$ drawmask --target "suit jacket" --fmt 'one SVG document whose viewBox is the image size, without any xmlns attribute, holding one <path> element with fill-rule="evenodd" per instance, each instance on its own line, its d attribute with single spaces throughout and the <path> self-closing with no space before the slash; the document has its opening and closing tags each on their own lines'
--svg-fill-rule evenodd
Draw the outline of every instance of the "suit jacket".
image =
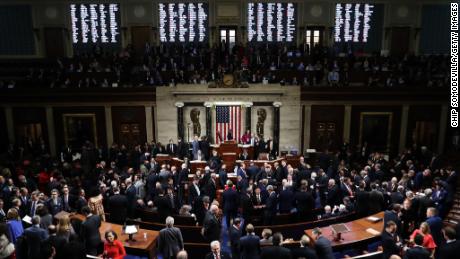
<svg viewBox="0 0 460 259">
<path fill-rule="evenodd" d="M 406 251 L 404 258 L 405 259 L 430 259 L 430 252 L 426 249 L 420 246 L 416 246 Z"/>
<path fill-rule="evenodd" d="M 372 190 L 369 194 L 368 201 L 368 213 L 371 214 L 377 213 L 380 212 L 385 209 L 385 202 L 384 197 L 382 193 L 376 190 Z"/>
<path fill-rule="evenodd" d="M 126 196 L 120 194 L 116 194 L 108 198 L 107 205 L 107 210 L 109 214 L 109 218 L 111 222 L 119 224 L 123 224 L 125 222 L 127 215 L 128 204 L 128 200 Z"/>
<path fill-rule="evenodd" d="M 397 231 L 399 232 L 401 229 L 401 222 L 399 217 L 398 214 L 391 210 L 388 210 L 384 212 L 384 224 L 383 228 L 385 228 L 387 223 L 387 222 L 392 221 L 396 223 L 397 225 Z"/>
<path fill-rule="evenodd" d="M 276 214 L 277 210 L 278 199 L 276 193 L 274 192 L 272 192 L 267 199 L 266 204 L 265 210 L 271 214 L 274 215 Z"/>
<path fill-rule="evenodd" d="M 97 215 L 92 215 L 88 217 L 87 217 L 85 221 L 82 222 L 80 229 L 80 238 L 82 238 L 86 248 L 96 248 L 100 245 L 102 241 L 101 240 L 99 229 L 101 225 L 101 218 Z"/>
<path fill-rule="evenodd" d="M 329 240 L 322 236 L 321 236 L 316 240 L 315 245 L 315 249 L 317 254 L 319 258 L 324 259 L 334 259 L 335 257 L 333 253 L 331 243 Z"/>
<path fill-rule="evenodd" d="M 283 258 L 284 259 L 288 259 L 292 258 L 292 256 L 291 251 L 287 248 L 286 248 L 279 246 L 266 246 L 268 247 L 263 247 L 261 250 L 261 259 L 279 259 Z"/>
<path fill-rule="evenodd" d="M 436 245 L 440 246 L 444 241 L 443 235 L 442 233 L 443 223 L 442 219 L 438 216 L 434 216 L 427 219 L 426 221 L 430 227 L 431 233 L 436 244 Z"/>
<path fill-rule="evenodd" d="M 154 204 L 157 208 L 157 210 L 159 214 L 161 222 L 165 222 L 164 221 L 168 215 L 169 216 L 172 215 L 172 205 L 169 200 L 167 196 L 163 195 L 159 196 L 156 196 L 154 200 Z"/>
<path fill-rule="evenodd" d="M 301 248 L 296 248 L 292 250 L 292 257 L 295 258 L 315 259 L 318 259 L 318 257 L 315 250 L 309 247 L 299 247 Z"/>
<path fill-rule="evenodd" d="M 289 187 L 284 190 L 281 191 L 279 195 L 279 209 L 281 213 L 288 213 L 292 210 L 294 201 L 294 194 L 291 188 Z"/>
<path fill-rule="evenodd" d="M 168 154 L 172 156 L 176 156 L 178 152 L 178 149 L 176 144 L 167 144 L 167 148 L 166 149 Z"/>
<path fill-rule="evenodd" d="M 184 248 L 184 244 L 181 232 L 179 228 L 173 227 L 168 227 L 161 230 L 160 231 L 158 239 L 158 248 L 159 250 L 162 254 L 164 259 L 168 258 L 175 257 L 179 251 L 183 249 Z"/>
<path fill-rule="evenodd" d="M 294 201 L 299 214 L 302 215 L 309 215 L 309 219 L 313 219 L 313 215 L 310 215 L 312 210 L 313 210 L 315 206 L 315 202 L 311 192 L 307 191 L 306 192 L 300 191 L 295 194 Z"/>
<path fill-rule="evenodd" d="M 58 197 L 56 203 L 52 200 L 54 199 L 49 199 L 47 202 L 48 209 L 50 213 L 54 216 L 55 215 L 61 211 L 63 210 L 63 205 L 62 201 L 60 197 Z"/>
<path fill-rule="evenodd" d="M 381 235 L 383 251 L 383 259 L 387 259 L 392 255 L 394 254 L 399 255 L 400 252 L 400 248 L 396 245 L 396 235 L 392 235 L 386 231 L 384 230 Z"/>
<path fill-rule="evenodd" d="M 247 235 L 240 238 L 240 243 L 241 259 L 256 259 L 260 258 L 260 237 L 256 235 Z"/>
<path fill-rule="evenodd" d="M 60 259 L 65 257 L 62 256 L 62 255 L 65 244 L 66 246 L 67 241 L 65 237 L 61 235 L 50 235 L 48 239 L 48 240 L 53 247 L 55 248 L 56 252 L 56 257 L 54 257 Z"/>
<path fill-rule="evenodd" d="M 338 185 L 334 185 L 333 187 L 328 189 L 328 191 L 326 203 L 327 204 L 331 206 L 338 205 L 342 202 L 341 192 L 340 191 Z"/>
<path fill-rule="evenodd" d="M 240 251 L 240 240 L 242 233 L 242 232 L 241 228 L 238 229 L 232 225 L 229 230 L 229 235 L 232 253 L 233 255 L 238 256 Z"/>
<path fill-rule="evenodd" d="M 242 211 L 242 215 L 245 220 L 248 220 L 251 215 L 252 215 L 254 208 L 253 202 L 250 196 L 247 195 L 249 194 L 243 194 L 240 196 L 240 200 Z"/>
<path fill-rule="evenodd" d="M 46 230 L 42 229 L 38 226 L 32 226 L 28 228 L 24 231 L 25 238 L 26 236 L 27 238 L 28 252 L 28 258 L 40 258 L 41 242 L 48 238 L 48 234 Z"/>
<path fill-rule="evenodd" d="M 446 243 L 439 248 L 439 258 L 456 258 L 458 255 L 459 250 L 460 252 L 460 241 L 458 240 L 456 240 L 456 241 L 448 243 Z"/>
<path fill-rule="evenodd" d="M 223 203 L 223 207 L 224 213 L 232 212 L 236 212 L 238 209 L 238 205 L 239 197 L 238 193 L 234 190 L 230 188 L 223 192 L 223 200 L 222 198 Z"/>
<path fill-rule="evenodd" d="M 204 232 L 204 236 L 206 240 L 210 242 L 216 240 L 220 240 L 221 227 L 220 223 L 216 217 L 209 211 L 206 214 L 203 224 Z"/>
<path fill-rule="evenodd" d="M 61 199 L 63 204 L 63 210 L 67 212 L 70 212 L 74 210 L 76 201 L 78 197 L 75 196 L 69 193 L 67 199 L 67 203 L 64 195 L 61 195 Z"/>
<path fill-rule="evenodd" d="M 227 253 L 221 250 L 219 257 L 221 259 L 231 259 L 231 256 Z M 215 258 L 213 253 L 211 252 L 206 255 L 205 259 L 213 259 Z"/>
</svg>

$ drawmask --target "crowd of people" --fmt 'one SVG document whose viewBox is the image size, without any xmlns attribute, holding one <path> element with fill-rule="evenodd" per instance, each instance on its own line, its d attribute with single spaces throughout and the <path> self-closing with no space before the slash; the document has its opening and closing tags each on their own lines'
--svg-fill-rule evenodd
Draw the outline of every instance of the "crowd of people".
<svg viewBox="0 0 460 259">
<path fill-rule="evenodd" d="M 157 46 L 146 44 L 142 53 L 136 52 L 130 44 L 118 52 L 107 52 L 97 45 L 91 52 L 77 52 L 72 58 L 61 58 L 51 64 L 47 61 L 38 60 L 34 63 L 16 67 L 24 74 L 15 79 L 7 79 L 13 73 L 17 73 L 8 62 L 3 64 L 0 73 L 8 77 L 2 80 L 0 76 L 0 88 L 80 88 L 144 87 L 171 86 L 177 84 L 206 84 L 221 80 L 224 74 L 233 73 L 239 81 L 254 83 L 279 83 L 283 85 L 320 86 L 343 86 L 354 85 L 395 87 L 402 86 L 412 86 L 443 87 L 449 84 L 448 66 L 449 62 L 448 56 L 438 55 L 423 56 L 407 55 L 403 57 L 383 56 L 379 53 L 366 56 L 339 53 L 333 48 L 315 46 L 310 49 L 303 46 L 291 46 L 284 44 L 273 46 L 266 44 L 244 46 L 238 43 L 229 50 L 227 43 L 223 42 L 212 46 L 190 44 L 182 45 L 169 45 L 161 44 Z M 5 73 L 1 71 L 7 69 Z"/>
<path fill-rule="evenodd" d="M 277 258 L 334 258 L 331 242 L 323 236 L 320 228 L 313 230 L 313 237 L 302 236 L 299 249 L 285 249 L 282 234 L 265 229 L 260 237 L 254 233 L 254 225 L 272 225 L 278 214 L 290 214 L 292 219 L 302 222 L 354 214 L 361 218 L 385 210 L 382 244 L 385 259 L 405 254 L 406 258 L 444 258 L 460 246 L 456 239 L 460 228 L 443 228 L 442 218 L 447 214 L 453 202 L 457 186 L 457 172 L 451 168 L 440 165 L 430 152 L 413 146 L 388 162 L 380 152 L 369 150 L 352 151 L 347 145 L 336 152 L 323 152 L 314 164 L 308 164 L 303 157 L 299 157 L 299 166 L 293 167 L 284 160 L 264 164 L 261 168 L 252 162 L 247 168 L 245 163 L 238 164 L 233 168 L 227 168 L 217 152 L 200 143 L 181 148 L 184 144 L 171 142 L 163 147 L 154 142 L 129 148 L 115 144 L 105 152 L 88 142 L 83 145 L 78 156 L 70 147 L 65 147 L 57 158 L 51 157 L 44 144 L 22 148 L 11 147 L 1 160 L 0 191 L 0 216 L 3 221 L 0 228 L 0 254 L 7 258 L 84 258 L 85 254 L 102 255 L 108 258 L 122 258 L 126 253 L 115 232 L 109 230 L 102 239 L 98 231 L 102 221 L 124 224 L 129 219 L 137 218 L 137 211 L 144 210 L 158 213 L 160 221 L 167 223 L 158 240 L 158 252 L 166 258 L 187 258 L 180 229 L 174 227 L 175 216 L 189 216 L 196 225 L 201 226 L 204 239 L 210 243 L 211 251 L 207 258 Z M 185 159 L 180 167 L 157 163 L 156 156 L 164 152 Z M 207 167 L 191 173 L 190 161 L 199 152 L 206 155 Z M 85 215 L 82 222 L 67 214 L 61 215 L 62 211 Z M 223 235 L 229 235 L 230 249 L 224 249 Z M 411 255 L 421 251 L 429 257 L 414 257 Z M 221 202 L 217 198 L 218 189 L 223 189 Z M 236 180 L 230 180 L 229 173 L 236 173 Z M 319 216 L 312 212 L 323 207 Z M 189 181 L 189 174 L 193 174 L 193 179 Z"/>
</svg>

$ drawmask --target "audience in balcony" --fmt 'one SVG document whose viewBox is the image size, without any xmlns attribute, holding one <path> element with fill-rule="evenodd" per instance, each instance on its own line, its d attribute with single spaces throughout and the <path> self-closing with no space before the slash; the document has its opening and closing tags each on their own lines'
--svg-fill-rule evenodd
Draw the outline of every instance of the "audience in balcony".
<svg viewBox="0 0 460 259">
<path fill-rule="evenodd" d="M 222 53 L 218 46 L 209 47 L 202 45 L 163 45 L 146 47 L 144 53 L 138 53 L 129 45 L 117 53 L 108 53 L 96 50 L 86 53 L 76 53 L 72 58 L 61 58 L 51 63 L 47 60 L 34 60 L 16 68 L 8 63 L 0 64 L 0 88 L 6 89 L 21 88 L 84 88 L 141 87 L 168 86 L 179 84 L 207 84 L 222 79 L 224 74 L 233 73 L 239 81 L 254 83 L 280 83 L 284 85 L 323 86 L 327 85 L 334 86 L 360 85 L 394 87 L 414 86 L 439 87 L 445 86 L 449 84 L 448 68 L 449 60 L 447 56 L 415 56 L 409 54 L 403 57 L 389 57 L 373 54 L 366 57 L 350 55 L 341 55 L 326 47 L 315 46 L 310 53 L 304 51 L 303 47 L 281 45 L 273 47 L 268 45 L 249 45 L 244 47 L 239 42 L 231 51 Z M 9 74 L 17 74 L 23 76 L 11 80 Z"/>
</svg>

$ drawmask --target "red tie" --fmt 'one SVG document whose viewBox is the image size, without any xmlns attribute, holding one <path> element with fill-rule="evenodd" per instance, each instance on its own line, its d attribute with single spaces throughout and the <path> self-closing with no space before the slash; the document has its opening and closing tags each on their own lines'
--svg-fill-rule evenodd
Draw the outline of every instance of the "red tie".
<svg viewBox="0 0 460 259">
<path fill-rule="evenodd" d="M 220 257 L 219 253 L 215 253 L 215 259 L 220 259 Z"/>
</svg>

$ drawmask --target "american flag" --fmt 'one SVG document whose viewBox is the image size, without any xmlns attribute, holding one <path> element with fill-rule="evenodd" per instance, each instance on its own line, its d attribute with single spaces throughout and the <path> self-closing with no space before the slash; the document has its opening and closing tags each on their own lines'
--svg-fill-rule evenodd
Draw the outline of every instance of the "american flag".
<svg viewBox="0 0 460 259">
<path fill-rule="evenodd" d="M 240 137 L 241 127 L 241 106 L 216 106 L 216 116 L 215 139 L 215 143 L 219 143 L 224 142 L 227 138 L 227 134 L 231 129 L 233 140 L 239 141 Z"/>
</svg>

